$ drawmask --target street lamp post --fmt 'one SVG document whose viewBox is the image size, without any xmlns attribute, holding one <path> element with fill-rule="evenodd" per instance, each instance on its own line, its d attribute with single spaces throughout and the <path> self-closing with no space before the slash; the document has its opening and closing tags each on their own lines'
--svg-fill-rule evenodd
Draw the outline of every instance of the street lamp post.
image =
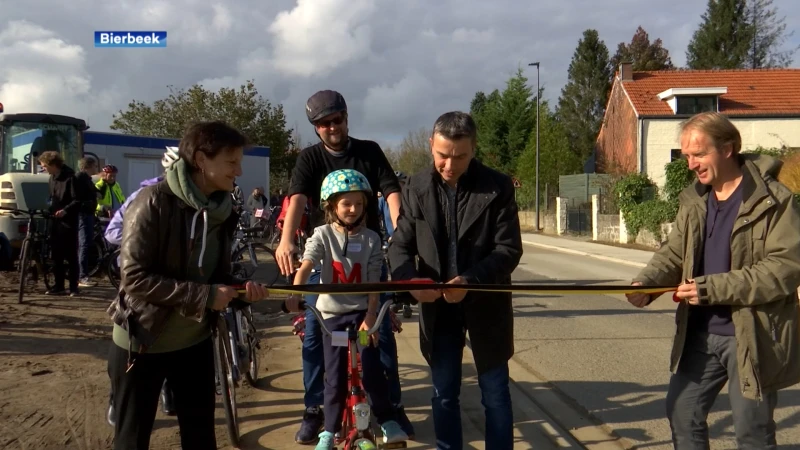
<svg viewBox="0 0 800 450">
<path fill-rule="evenodd" d="M 540 158 L 539 143 L 539 99 L 540 95 L 539 78 L 539 72 L 540 62 L 534 62 L 529 64 L 529 66 L 535 66 L 537 70 L 537 79 L 536 102 L 536 138 L 535 175 L 536 179 L 535 184 L 535 227 L 536 231 L 540 231 L 540 211 L 539 207 L 540 203 L 539 194 L 539 162 Z"/>
</svg>

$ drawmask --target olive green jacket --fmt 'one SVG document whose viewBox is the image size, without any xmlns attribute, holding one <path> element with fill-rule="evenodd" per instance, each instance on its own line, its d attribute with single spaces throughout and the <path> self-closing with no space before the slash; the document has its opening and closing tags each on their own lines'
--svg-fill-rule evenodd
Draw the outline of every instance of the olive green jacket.
<svg viewBox="0 0 800 450">
<path fill-rule="evenodd" d="M 731 272 L 695 277 L 700 304 L 731 306 L 737 346 L 737 357 L 741 391 L 746 398 L 761 399 L 762 393 L 778 390 L 800 382 L 800 335 L 798 331 L 798 287 L 800 283 L 800 211 L 789 189 L 775 179 L 783 163 L 771 157 L 744 153 L 740 158 L 743 164 L 743 199 L 731 236 Z M 700 261 L 704 247 L 707 200 L 710 188 L 696 181 L 679 195 L 680 205 L 673 230 L 649 263 L 634 280 L 646 285 L 678 285 L 683 280 L 693 278 L 694 265 Z M 677 308 L 676 323 L 677 327 L 671 357 L 671 372 L 677 370 L 687 334 L 689 307 L 683 302 Z"/>
</svg>

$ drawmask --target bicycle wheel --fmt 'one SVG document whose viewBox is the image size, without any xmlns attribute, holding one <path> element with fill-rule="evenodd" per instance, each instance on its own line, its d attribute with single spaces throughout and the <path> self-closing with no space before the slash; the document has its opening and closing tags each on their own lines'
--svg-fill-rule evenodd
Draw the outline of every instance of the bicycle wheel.
<svg viewBox="0 0 800 450">
<path fill-rule="evenodd" d="M 46 289 L 51 290 L 55 286 L 54 273 L 54 267 L 52 259 L 48 257 L 45 261 L 40 258 L 36 258 L 34 261 L 37 267 L 37 271 L 41 276 Z"/>
<path fill-rule="evenodd" d="M 99 237 L 94 239 L 87 250 L 88 254 L 89 264 L 87 276 L 92 277 L 98 273 L 103 265 L 105 250 L 103 243 L 99 240 L 103 237 Z"/>
<path fill-rule="evenodd" d="M 232 260 L 232 272 L 234 276 L 259 283 L 268 286 L 275 284 L 280 274 L 280 271 L 273 251 L 263 244 L 252 243 L 245 245 L 234 253 Z"/>
<path fill-rule="evenodd" d="M 249 363 L 245 371 L 245 377 L 251 386 L 255 386 L 257 382 L 259 365 L 258 356 L 258 350 L 260 347 L 257 331 L 253 323 L 251 308 L 247 307 L 241 311 L 241 330 L 245 333 L 246 347 L 248 355 L 247 359 Z"/>
<path fill-rule="evenodd" d="M 119 269 L 118 261 L 120 250 L 118 249 L 111 253 L 108 257 L 106 264 L 106 271 L 108 279 L 115 289 L 119 289 L 119 287 L 121 280 L 120 267 Z"/>
<path fill-rule="evenodd" d="M 269 246 L 273 251 L 277 248 L 280 243 L 281 235 L 281 231 L 277 229 L 273 232 L 273 233 L 269 241 Z"/>
<path fill-rule="evenodd" d="M 18 273 L 19 271 L 19 290 L 18 303 L 23 304 L 24 293 L 28 274 L 31 269 L 30 258 L 31 260 L 31 242 L 29 238 L 25 238 L 22 244 L 19 262 Z"/>
<path fill-rule="evenodd" d="M 222 401 L 226 417 L 227 430 L 232 446 L 239 447 L 239 437 L 238 416 L 235 395 L 235 386 L 230 364 L 231 358 L 230 350 L 226 344 L 228 337 L 228 330 L 223 316 L 220 316 L 220 320 L 218 320 L 218 327 L 214 337 L 214 355 L 216 372 L 222 396 Z"/>
</svg>

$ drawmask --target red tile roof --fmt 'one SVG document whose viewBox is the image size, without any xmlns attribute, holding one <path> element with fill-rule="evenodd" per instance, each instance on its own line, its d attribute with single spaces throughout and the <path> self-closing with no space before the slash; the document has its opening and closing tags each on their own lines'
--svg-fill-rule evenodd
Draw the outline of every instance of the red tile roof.
<svg viewBox="0 0 800 450">
<path fill-rule="evenodd" d="M 659 99 L 658 94 L 670 88 L 714 87 L 727 87 L 727 94 L 721 95 L 719 103 L 720 112 L 731 116 L 742 115 L 800 115 L 800 69 L 762 69 L 746 70 L 686 70 L 633 72 L 633 80 L 621 82 L 639 116 L 660 115 L 675 115 L 667 103 Z"/>
</svg>

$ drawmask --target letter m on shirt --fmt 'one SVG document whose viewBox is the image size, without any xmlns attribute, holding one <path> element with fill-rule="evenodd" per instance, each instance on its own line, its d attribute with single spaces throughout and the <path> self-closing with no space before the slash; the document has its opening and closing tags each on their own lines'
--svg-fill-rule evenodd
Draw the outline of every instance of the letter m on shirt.
<svg viewBox="0 0 800 450">
<path fill-rule="evenodd" d="M 350 284 L 361 283 L 362 279 L 361 263 L 355 263 L 351 272 L 348 276 L 341 262 L 337 261 L 332 261 L 333 272 L 332 281 L 333 284 Z"/>
</svg>

